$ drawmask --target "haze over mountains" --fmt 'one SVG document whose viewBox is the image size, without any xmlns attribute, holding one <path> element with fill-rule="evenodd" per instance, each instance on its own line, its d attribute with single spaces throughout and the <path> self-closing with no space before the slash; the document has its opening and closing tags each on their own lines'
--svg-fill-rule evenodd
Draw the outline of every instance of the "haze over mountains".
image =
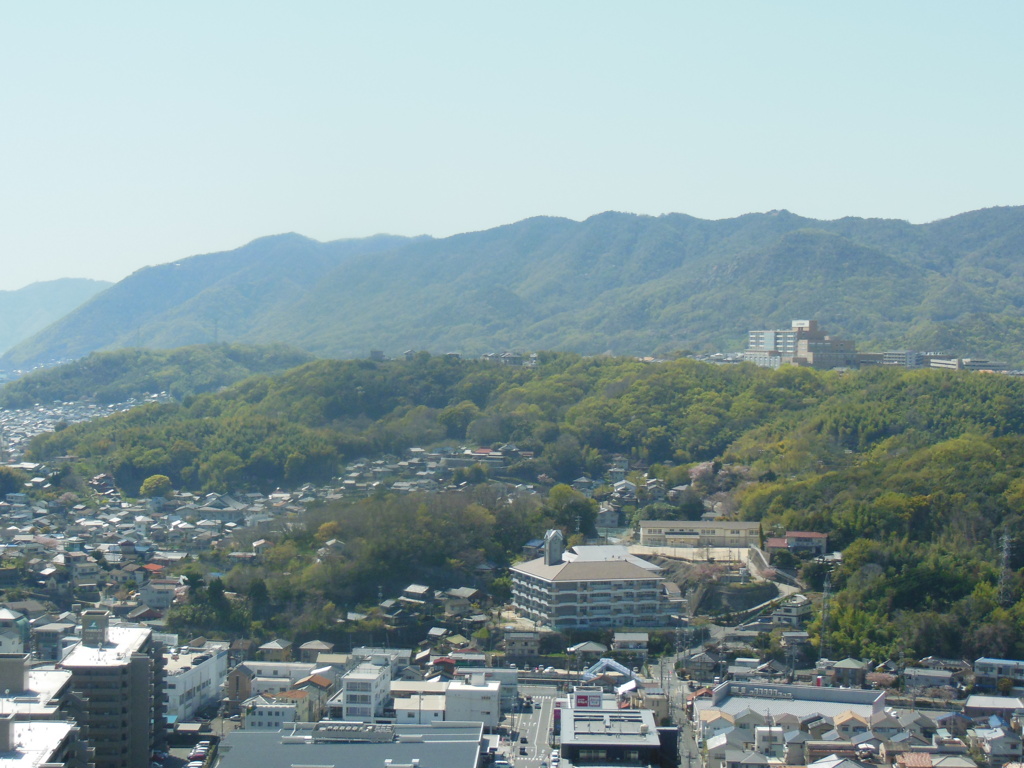
<svg viewBox="0 0 1024 768">
<path fill-rule="evenodd" d="M 688 348 L 701 351 L 741 349 L 748 328 L 786 326 L 793 317 L 817 318 L 830 333 L 855 339 L 862 349 L 911 348 L 988 357 L 1017 364 L 1024 358 L 1024 207 L 984 209 L 920 226 L 897 220 L 844 219 L 818 222 L 782 210 L 711 222 L 676 213 L 657 217 L 607 212 L 580 222 L 543 216 L 488 230 L 439 239 L 384 236 L 322 243 L 294 234 L 265 237 L 233 251 L 203 255 L 140 270 L 99 294 L 0 357 L 0 367 L 11 369 L 80 357 L 94 350 L 136 346 L 168 348 L 205 342 L 286 343 L 326 357 L 363 357 L 376 348 L 393 355 L 410 348 L 471 355 L 514 348 L 572 350 L 584 353 L 653 354 Z"/>
<path fill-rule="evenodd" d="M 101 291 L 111 286 L 109 282 L 96 280 L 72 278 L 64 278 L 55 280 L 34 283 L 18 290 L 0 291 L 0 351 L 6 350 L 50 325 Z"/>
</svg>

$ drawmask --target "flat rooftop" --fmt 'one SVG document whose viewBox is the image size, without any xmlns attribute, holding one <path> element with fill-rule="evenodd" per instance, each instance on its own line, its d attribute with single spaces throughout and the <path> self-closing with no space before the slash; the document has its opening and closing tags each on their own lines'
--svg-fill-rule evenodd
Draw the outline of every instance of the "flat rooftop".
<svg viewBox="0 0 1024 768">
<path fill-rule="evenodd" d="M 733 716 L 747 709 L 766 715 L 792 714 L 799 717 L 817 714 L 833 717 L 849 710 L 865 717 L 885 708 L 885 692 L 881 691 L 765 683 L 745 683 L 730 681 L 715 687 L 712 698 L 700 698 L 695 701 L 695 715 L 710 709 L 716 709 Z"/>
<path fill-rule="evenodd" d="M 53 717 L 57 711 L 61 690 L 69 684 L 72 673 L 68 670 L 59 670 L 52 667 L 32 668 L 29 672 L 28 690 L 4 695 L 0 694 L 0 712 L 14 712 L 24 715 Z M 4 765 L 2 756 L 0 758 L 0 766 Z"/>
<path fill-rule="evenodd" d="M 660 741 L 653 713 L 649 710 L 562 709 L 561 719 L 561 743 L 566 746 L 608 745 L 657 747 Z"/>
<path fill-rule="evenodd" d="M 169 677 L 182 673 L 187 668 L 191 668 L 205 664 L 212 664 L 220 651 L 216 650 L 189 649 L 176 654 L 164 653 L 165 665 L 165 675 Z M 202 661 L 195 660 L 205 656 L 210 657 Z"/>
<path fill-rule="evenodd" d="M 55 747 L 62 744 L 75 725 L 68 722 L 40 721 L 16 721 L 14 725 L 14 737 L 17 745 L 16 749 L 8 752 L 0 752 L 0 765 L 4 768 L 35 768 L 46 763 L 59 762 L 53 754 Z"/>
<path fill-rule="evenodd" d="M 237 730 L 227 735 L 221 743 L 219 768 L 251 768 L 255 765 L 265 768 L 290 768 L 295 765 L 335 766 L 349 768 L 381 768 L 390 759 L 393 767 L 410 766 L 417 759 L 420 768 L 475 768 L 481 748 L 483 727 L 481 723 L 440 723 L 421 726 L 394 726 L 394 739 L 384 742 L 301 741 L 303 736 L 311 737 L 315 731 L 304 729 L 265 732 Z"/>
<path fill-rule="evenodd" d="M 106 640 L 102 647 L 91 647 L 78 643 L 61 662 L 60 666 L 65 668 L 84 667 L 118 666 L 128 662 L 132 654 L 138 652 L 153 632 L 148 628 L 112 626 L 107 629 Z"/>
</svg>

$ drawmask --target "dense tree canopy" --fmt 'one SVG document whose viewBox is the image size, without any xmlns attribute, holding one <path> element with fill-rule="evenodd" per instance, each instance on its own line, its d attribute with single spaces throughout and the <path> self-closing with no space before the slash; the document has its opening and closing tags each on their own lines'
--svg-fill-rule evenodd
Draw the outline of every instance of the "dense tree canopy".
<svg viewBox="0 0 1024 768">
<path fill-rule="evenodd" d="M 278 544 L 261 579 L 275 607 L 316 598 L 336 606 L 356 604 L 366 588 L 419 574 L 469 573 L 483 561 L 506 563 L 526 539 L 555 524 L 570 534 L 592 532 L 596 505 L 567 486 L 583 472 L 599 473 L 616 452 L 672 485 L 693 484 L 671 507 L 646 508 L 635 516 L 699 517 L 702 496 L 725 489 L 741 518 L 761 521 L 765 530 L 805 529 L 826 532 L 845 558 L 830 576 L 837 593 L 826 638 L 833 653 L 879 656 L 904 654 L 1024 654 L 1023 543 L 1016 538 L 1024 520 L 1024 383 L 1015 377 L 951 372 L 878 369 L 844 373 L 711 366 L 686 360 L 650 365 L 630 359 L 544 354 L 536 367 L 511 367 L 421 354 L 395 363 L 315 361 L 278 376 L 256 376 L 225 390 L 166 405 L 154 405 L 38 438 L 31 449 L 35 458 L 77 454 L 88 471 L 109 470 L 132 493 L 151 475 L 165 474 L 176 487 L 225 490 L 328 481 L 347 459 L 400 452 L 409 446 L 517 445 L 520 458 L 510 466 L 463 473 L 474 484 L 496 476 L 533 482 L 545 474 L 558 481 L 543 503 L 526 508 L 483 497 L 380 497 L 315 513 L 306 535 Z M 326 536 L 345 542 L 344 557 L 319 563 L 308 553 Z M 228 586 L 247 595 L 258 576 L 235 574 Z M 1010 557 L 1001 584 L 1000 537 L 1010 537 Z M 816 586 L 825 578 L 820 566 L 806 564 L 804 574 Z"/>
</svg>

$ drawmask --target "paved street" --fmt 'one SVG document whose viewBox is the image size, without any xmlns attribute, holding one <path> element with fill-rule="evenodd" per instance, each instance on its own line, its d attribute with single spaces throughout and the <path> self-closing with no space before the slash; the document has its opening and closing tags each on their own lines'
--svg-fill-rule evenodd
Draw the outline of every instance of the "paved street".
<svg viewBox="0 0 1024 768">
<path fill-rule="evenodd" d="M 539 768 L 541 762 L 548 762 L 551 751 L 549 744 L 549 737 L 553 716 L 553 705 L 558 691 L 555 686 L 521 686 L 519 692 L 522 697 L 533 696 L 533 710 L 515 714 L 515 730 L 518 734 L 515 743 L 509 745 L 510 761 L 517 768 Z M 526 755 L 519 754 L 521 749 L 526 749 Z M 526 744 L 520 742 L 525 736 Z"/>
</svg>

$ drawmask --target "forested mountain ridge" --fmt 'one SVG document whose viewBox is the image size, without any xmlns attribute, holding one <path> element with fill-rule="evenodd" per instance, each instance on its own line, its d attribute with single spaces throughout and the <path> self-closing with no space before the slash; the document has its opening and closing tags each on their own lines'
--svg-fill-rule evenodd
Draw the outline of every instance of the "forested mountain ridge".
<svg viewBox="0 0 1024 768">
<path fill-rule="evenodd" d="M 17 290 L 0 291 L 0 354 L 40 331 L 50 324 L 58 320 L 109 286 L 110 282 L 76 278 L 65 278 L 34 283 Z"/>
<path fill-rule="evenodd" d="M 375 238 L 321 244 L 294 234 L 263 239 L 231 252 L 201 256 L 139 271 L 0 359 L 8 367 L 81 356 L 93 350 L 129 346 L 169 347 L 213 341 L 282 342 L 328 357 L 363 357 L 373 348 L 395 355 L 409 348 L 472 355 L 515 348 L 572 350 L 580 353 L 663 354 L 687 348 L 703 351 L 741 349 L 749 328 L 786 327 L 793 318 L 815 318 L 831 333 L 856 340 L 862 349 L 913 348 L 1024 363 L 1024 207 L 981 210 L 920 226 L 901 221 L 847 218 L 823 222 L 780 211 L 709 222 L 677 213 L 656 217 L 607 212 L 580 222 L 543 216 L 488 230 L 438 239 Z"/>
<path fill-rule="evenodd" d="M 107 352 L 95 352 L 81 359 L 62 365 L 36 370 L 0 387 L 0 408 L 26 408 L 35 404 L 56 401 L 85 400 L 107 405 L 162 392 L 178 400 L 195 395 L 214 391 L 254 375 L 281 372 L 312 360 L 308 353 L 278 345 L 259 347 L 223 344 L 186 347 L 170 350 L 155 350 L 131 348 Z"/>
<path fill-rule="evenodd" d="M 170 348 L 222 341 L 259 340 L 250 343 L 272 343 L 274 334 L 255 334 L 248 331 L 258 318 L 273 314 L 275 306 L 295 304 L 316 282 L 350 257 L 391 248 L 410 239 L 386 236 L 321 243 L 299 235 L 287 234 L 258 239 L 234 251 L 196 256 L 175 262 L 138 270 L 0 358 L 0 365 L 11 368 L 77 359 L 92 351 L 140 346 Z"/>
<path fill-rule="evenodd" d="M 695 461 L 744 468 L 731 498 L 738 518 L 760 521 L 766 534 L 795 529 L 828 532 L 831 547 L 843 550 L 843 562 L 831 573 L 836 592 L 828 638 L 835 654 L 877 658 L 917 655 L 1014 657 L 1024 652 L 1024 542 L 1017 539 L 1024 514 L 1024 382 L 1019 377 L 932 370 L 869 369 L 846 374 L 789 367 L 774 371 L 746 366 L 713 366 L 686 360 L 647 365 L 630 359 L 543 353 L 535 368 L 517 368 L 424 354 L 393 362 L 316 360 L 279 375 L 253 377 L 220 392 L 190 397 L 181 403 L 148 406 L 39 437 L 32 445 L 31 457 L 78 456 L 84 473 L 111 471 L 130 495 L 149 474 L 166 474 L 177 487 L 214 490 L 330 482 L 346 459 L 401 452 L 411 446 L 515 444 L 529 454 L 500 471 L 506 477 L 535 483 L 542 472 L 567 482 L 585 472 L 600 478 L 612 453 L 627 454 L 670 487 L 693 481 L 688 472 Z M 309 559 L 309 572 L 331 600 L 359 600 L 363 584 L 380 584 L 380 562 L 402 562 L 416 543 L 390 530 L 362 555 L 348 557 L 333 576 Z M 420 520 L 416 496 L 392 503 L 385 493 L 356 507 L 343 506 L 326 514 L 344 541 L 375 514 Z M 497 544 L 475 539 L 471 547 L 511 552 L 550 523 L 559 506 L 548 501 L 548 516 L 520 517 Z M 306 568 L 301 553 L 312 533 L 297 533 L 287 547 L 290 573 Z M 275 592 L 314 599 L 315 592 L 276 576 Z M 999 541 L 1009 535 L 1012 549 L 1000 592 Z M 691 511 L 663 504 L 635 515 L 691 515 Z M 820 587 L 824 573 L 817 563 L 807 563 L 802 576 Z M 502 520 L 506 508 L 494 508 L 487 519 Z"/>
</svg>

